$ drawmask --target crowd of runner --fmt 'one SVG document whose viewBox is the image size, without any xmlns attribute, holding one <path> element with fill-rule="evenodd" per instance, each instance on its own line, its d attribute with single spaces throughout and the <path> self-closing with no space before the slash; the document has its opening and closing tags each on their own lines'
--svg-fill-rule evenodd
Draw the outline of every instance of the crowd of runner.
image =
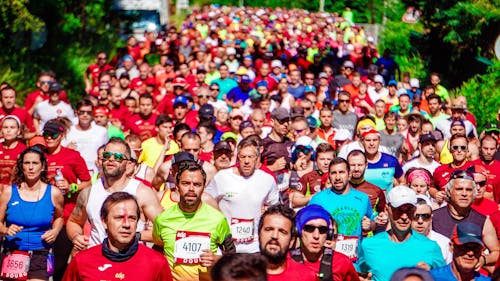
<svg viewBox="0 0 500 281">
<path fill-rule="evenodd" d="M 373 37 L 355 23 L 349 9 L 341 15 L 297 10 L 208 6 L 192 12 L 179 28 L 170 27 L 159 32 L 147 29 L 142 37 L 128 37 L 126 47 L 118 49 L 112 58 L 103 50 L 82 75 L 86 93 L 72 108 L 64 89 L 51 70 L 39 74 L 35 91 L 28 95 L 21 106 L 15 104 L 17 92 L 6 80 L 0 87 L 1 109 L 0 182 L 5 186 L 0 196 L 0 234 L 4 236 L 1 278 L 42 280 L 113 280 L 402 280 L 411 275 L 425 280 L 486 280 L 498 278 L 495 270 L 499 256 L 500 212 L 499 115 L 480 132 L 463 96 L 451 98 L 438 73 L 430 73 L 428 82 L 401 72 L 389 49 L 379 54 Z"/>
</svg>

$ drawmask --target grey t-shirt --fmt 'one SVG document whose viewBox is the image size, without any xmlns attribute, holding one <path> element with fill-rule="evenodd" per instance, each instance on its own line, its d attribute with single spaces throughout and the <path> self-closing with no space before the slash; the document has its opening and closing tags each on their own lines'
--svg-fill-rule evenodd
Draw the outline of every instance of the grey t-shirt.
<svg viewBox="0 0 500 281">
<path fill-rule="evenodd" d="M 332 126 L 337 129 L 344 129 L 348 130 L 351 134 L 351 140 L 354 135 L 355 129 L 355 127 L 357 123 L 357 117 L 355 113 L 351 112 L 344 114 L 337 110 L 336 109 L 333 113 L 334 119 L 332 123 Z"/>
<path fill-rule="evenodd" d="M 389 149 L 390 154 L 397 158 L 399 157 L 401 147 L 405 139 L 405 137 L 399 133 L 392 135 L 387 134 L 385 131 L 379 131 L 379 132 L 381 136 L 381 144 Z"/>
</svg>

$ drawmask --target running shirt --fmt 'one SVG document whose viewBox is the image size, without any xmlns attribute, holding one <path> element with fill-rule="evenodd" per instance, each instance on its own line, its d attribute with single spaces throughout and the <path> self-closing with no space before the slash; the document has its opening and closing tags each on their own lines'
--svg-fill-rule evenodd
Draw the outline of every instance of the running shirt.
<svg viewBox="0 0 500 281">
<path fill-rule="evenodd" d="M 230 231 L 229 226 L 223 214 L 202 202 L 200 207 L 195 213 L 186 213 L 181 210 L 177 203 L 156 217 L 154 222 L 153 235 L 153 240 L 158 244 L 164 244 L 164 254 L 168 261 L 171 269 L 174 280 L 198 281 L 199 280 L 210 280 L 210 273 L 207 268 L 200 265 L 199 256 L 202 250 L 209 249 L 215 254 L 220 247 L 230 241 Z"/>
<path fill-rule="evenodd" d="M 4 143 L 0 143 L 0 184 L 10 184 L 18 156 L 22 152 L 26 149 L 26 145 L 18 141 L 14 148 L 5 148 Z"/>
<path fill-rule="evenodd" d="M 142 118 L 140 114 L 135 114 L 131 116 L 125 120 L 125 127 L 130 130 L 130 133 L 135 134 L 140 136 L 143 141 L 149 138 L 156 136 L 157 132 L 156 131 L 155 120 L 156 122 L 157 115 L 153 113 L 146 119 Z"/>
<path fill-rule="evenodd" d="M 162 150 L 164 145 L 159 143 L 154 136 L 142 142 L 141 146 L 142 150 L 138 160 L 139 163 L 144 163 L 150 167 L 153 168 L 160 155 L 161 150 Z M 177 143 L 173 140 L 169 140 L 170 144 L 169 149 L 165 153 L 165 155 L 173 155 L 179 152 L 179 147 Z"/>
<path fill-rule="evenodd" d="M 401 166 L 398 161 L 395 157 L 385 153 L 381 152 L 381 156 L 379 160 L 375 163 L 368 163 L 368 166 L 365 172 L 365 180 L 381 188 L 387 193 L 392 189 L 393 185 L 393 180 L 394 178 L 398 179 L 403 175 L 403 171 Z"/>
</svg>

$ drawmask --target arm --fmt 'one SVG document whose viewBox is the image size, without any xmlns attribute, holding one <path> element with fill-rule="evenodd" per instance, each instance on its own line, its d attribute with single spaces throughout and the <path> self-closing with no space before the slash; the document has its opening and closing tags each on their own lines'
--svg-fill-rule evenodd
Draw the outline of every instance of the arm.
<svg viewBox="0 0 500 281">
<path fill-rule="evenodd" d="M 163 208 L 161 206 L 157 196 L 154 191 L 150 188 L 145 186 L 146 185 L 141 184 L 137 191 L 137 199 L 142 212 L 149 221 L 154 221 L 157 216 L 163 212 Z M 141 232 L 141 240 L 150 242 L 153 241 L 152 232 L 151 230 L 145 230 Z"/>
<path fill-rule="evenodd" d="M 298 191 L 293 191 L 290 195 L 290 200 L 292 204 L 293 209 L 294 208 L 306 206 L 309 202 L 311 198 L 311 196 L 305 196 L 302 192 Z"/>
<path fill-rule="evenodd" d="M 152 182 L 151 180 L 152 186 L 155 190 L 159 190 L 162 184 L 164 184 L 170 172 L 171 164 L 170 162 L 164 162 L 166 163 L 162 163 L 152 180 Z"/>
<path fill-rule="evenodd" d="M 12 190 L 13 186 L 5 186 L 0 196 L 0 234 L 6 236 L 11 236 L 16 234 L 21 231 L 22 231 L 23 227 L 18 225 L 12 224 L 7 227 L 5 222 L 5 218 L 7 207 L 7 205 L 11 197 Z"/>
<path fill-rule="evenodd" d="M 499 242 L 498 244 L 497 235 L 495 229 L 489 217 L 488 217 L 485 222 L 483 229 L 483 241 L 485 245 L 488 249 L 490 254 L 486 255 L 485 254 L 486 260 L 486 265 L 495 265 L 495 264 L 498 259 L 500 251 Z"/>
<path fill-rule="evenodd" d="M 86 212 L 86 206 L 90 192 L 90 189 L 84 189 L 78 196 L 75 208 L 73 210 L 67 222 L 66 227 L 68 238 L 72 241 L 74 245 L 77 250 L 81 250 L 85 249 L 88 245 L 88 239 L 83 234 L 83 229 L 84 225 L 88 218 L 88 214 Z"/>
<path fill-rule="evenodd" d="M 166 140 L 164 145 L 163 146 L 159 156 L 155 163 L 154 168 L 153 166 L 153 171 L 156 173 L 164 163 L 165 155 L 166 151 L 169 150 L 170 146 L 170 140 Z M 142 154 L 144 154 L 144 148 L 143 146 L 143 151 L 141 154 L 139 159 L 143 159 L 144 158 Z"/>
<path fill-rule="evenodd" d="M 53 243 L 56 239 L 63 226 L 64 222 L 63 215 L 63 209 L 64 199 L 62 194 L 59 189 L 55 187 L 51 189 L 51 193 L 52 201 L 54 205 L 54 213 L 53 217 L 52 228 L 44 233 L 41 237 L 44 240 L 48 243 Z"/>
</svg>

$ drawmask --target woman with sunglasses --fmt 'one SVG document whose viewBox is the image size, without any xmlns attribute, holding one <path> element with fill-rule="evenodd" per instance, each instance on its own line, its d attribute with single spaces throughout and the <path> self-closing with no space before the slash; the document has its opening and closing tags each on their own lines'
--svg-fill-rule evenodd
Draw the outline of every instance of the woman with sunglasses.
<svg viewBox="0 0 500 281">
<path fill-rule="evenodd" d="M 1 125 L 1 131 L 4 141 L 0 143 L 0 184 L 10 184 L 12 180 L 13 173 L 13 169 L 15 166 L 17 157 L 20 153 L 26 149 L 26 145 L 19 141 L 22 126 L 20 121 L 18 117 L 13 115 L 8 115 L 2 118 Z"/>
<path fill-rule="evenodd" d="M 69 125 L 69 120 L 62 118 L 49 120 L 45 125 L 43 131 L 43 136 L 46 142 L 46 154 L 48 166 L 48 178 L 56 187 L 60 189 L 64 196 L 64 225 L 63 229 L 59 234 L 54 244 L 55 267 L 54 276 L 54 280 L 61 280 L 67 266 L 67 262 L 73 246 L 72 242 L 68 237 L 65 228 L 66 221 L 75 206 L 79 191 L 90 186 L 90 175 L 85 161 L 81 156 L 79 152 L 62 146 L 61 143 Z"/>
<path fill-rule="evenodd" d="M 4 236 L 3 250 L 5 255 L 0 276 L 4 278 L 18 277 L 11 279 L 16 279 L 25 276 L 30 280 L 49 280 L 49 275 L 47 262 L 49 253 L 63 225 L 63 195 L 57 188 L 53 188 L 47 177 L 47 161 L 43 152 L 37 148 L 28 148 L 21 153 L 16 163 L 13 184 L 4 188 L 0 197 L 0 234 Z"/>
</svg>

